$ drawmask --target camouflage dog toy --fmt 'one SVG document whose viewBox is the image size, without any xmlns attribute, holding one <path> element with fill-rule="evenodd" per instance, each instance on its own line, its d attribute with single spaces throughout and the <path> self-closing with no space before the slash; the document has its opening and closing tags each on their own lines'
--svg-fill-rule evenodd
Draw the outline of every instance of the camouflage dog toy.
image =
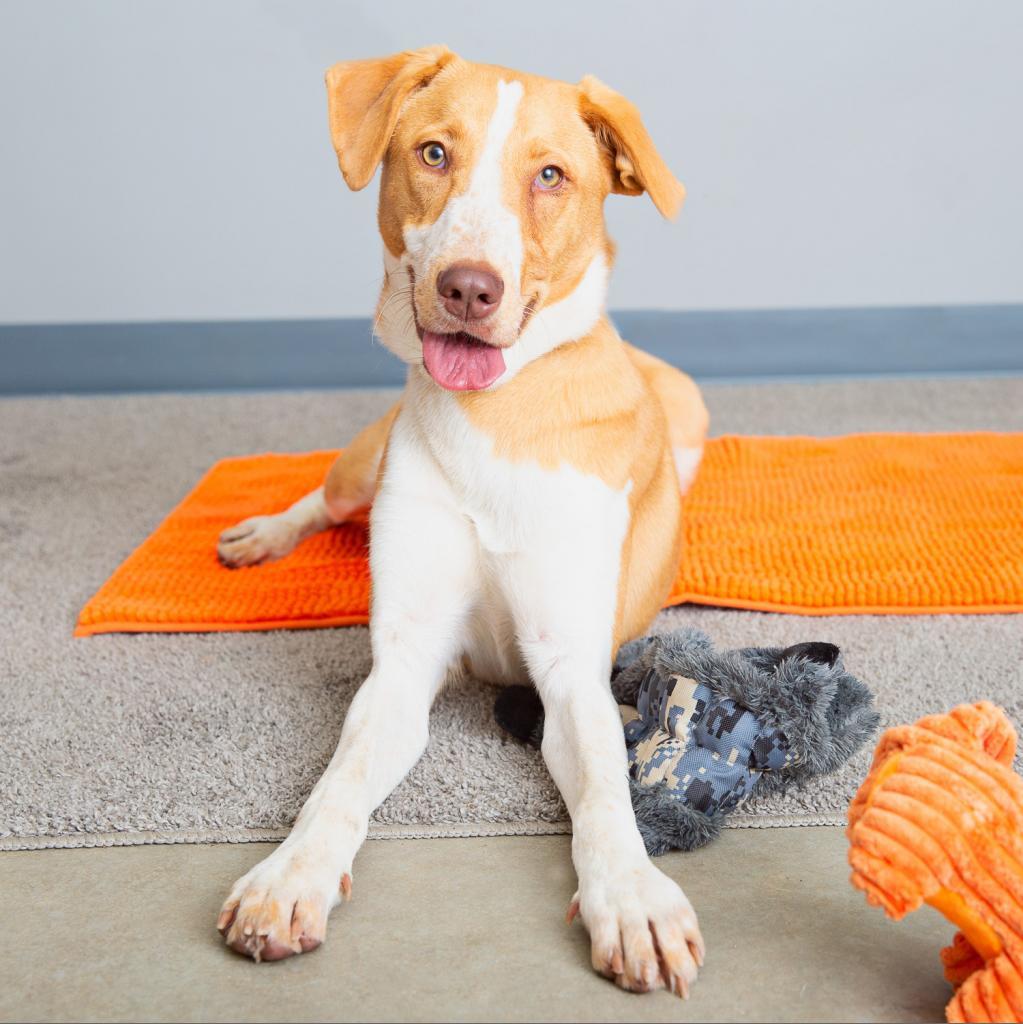
<svg viewBox="0 0 1023 1024">
<path fill-rule="evenodd" d="M 798 781 L 837 769 L 876 731 L 879 720 L 869 688 L 845 671 L 838 648 L 829 643 L 804 643 L 785 648 L 749 648 L 717 653 L 706 635 L 694 628 L 642 638 L 620 648 L 610 684 L 623 716 L 633 807 L 649 854 L 658 855 L 670 849 L 693 850 L 717 836 L 725 816 L 752 795 L 777 792 Z M 494 707 L 498 723 L 518 738 L 539 747 L 543 730 L 543 707 L 533 687 L 514 686 L 503 689 Z"/>
</svg>

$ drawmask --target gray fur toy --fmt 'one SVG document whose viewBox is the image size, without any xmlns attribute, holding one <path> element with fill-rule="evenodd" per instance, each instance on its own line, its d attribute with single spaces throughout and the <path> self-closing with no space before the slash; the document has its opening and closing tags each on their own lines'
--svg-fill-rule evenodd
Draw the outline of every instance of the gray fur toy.
<svg viewBox="0 0 1023 1024">
<path fill-rule="evenodd" d="M 621 647 L 612 674 L 612 690 L 622 713 L 628 754 L 631 796 L 639 828 L 651 856 L 673 849 L 693 850 L 716 838 L 725 816 L 751 796 L 777 792 L 796 782 L 837 769 L 875 732 L 879 723 L 870 690 L 844 669 L 838 648 L 828 643 L 804 643 L 785 648 L 747 648 L 717 653 L 706 635 L 693 628 L 642 638 Z M 539 747 L 543 731 L 543 707 L 533 687 L 514 686 L 503 689 L 494 706 L 498 723 L 517 738 Z"/>
</svg>

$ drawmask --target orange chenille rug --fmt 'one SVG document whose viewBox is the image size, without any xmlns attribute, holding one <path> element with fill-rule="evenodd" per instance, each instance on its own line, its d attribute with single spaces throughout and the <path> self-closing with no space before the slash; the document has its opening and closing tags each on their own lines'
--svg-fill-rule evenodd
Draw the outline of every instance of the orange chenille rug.
<svg viewBox="0 0 1023 1024">
<path fill-rule="evenodd" d="M 692 603 L 813 615 L 875 613 L 986 613 L 1023 611 L 1023 434 L 969 433 L 965 434 L 866 434 L 832 438 L 727 436 L 709 441 L 699 475 L 686 501 L 686 543 L 669 604 Z M 365 524 L 346 525 L 309 539 L 281 562 L 234 571 L 220 566 L 214 550 L 220 530 L 247 516 L 281 510 L 321 483 L 336 451 L 301 454 L 265 454 L 219 461 L 148 539 L 122 564 L 81 612 L 75 634 L 234 630 L 338 626 L 367 622 L 369 583 Z"/>
</svg>

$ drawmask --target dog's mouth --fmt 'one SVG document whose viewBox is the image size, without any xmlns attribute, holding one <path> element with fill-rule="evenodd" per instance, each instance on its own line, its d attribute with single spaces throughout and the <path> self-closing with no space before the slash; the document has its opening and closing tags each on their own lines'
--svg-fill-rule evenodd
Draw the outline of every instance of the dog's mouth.
<svg viewBox="0 0 1023 1024">
<path fill-rule="evenodd" d="M 443 388 L 453 391 L 472 391 L 486 389 L 503 374 L 506 368 L 502 350 L 465 331 L 444 333 L 427 330 L 421 325 L 414 296 L 415 274 L 409 267 L 409 277 L 413 287 L 412 310 L 416 329 L 422 345 L 424 365 L 431 378 Z"/>
<path fill-rule="evenodd" d="M 446 334 L 420 330 L 424 365 L 431 378 L 443 388 L 453 391 L 472 391 L 487 388 L 505 372 L 506 367 L 502 349 L 484 342 L 465 332 Z"/>
<path fill-rule="evenodd" d="M 445 333 L 425 329 L 420 322 L 414 292 L 416 279 L 413 269 L 409 266 L 408 271 L 413 292 L 411 301 L 414 324 L 422 345 L 424 365 L 431 378 L 443 388 L 453 391 L 469 391 L 482 390 L 493 384 L 506 370 L 503 346 L 488 342 L 465 330 Z M 519 334 L 535 311 L 535 297 L 524 307 Z"/>
</svg>

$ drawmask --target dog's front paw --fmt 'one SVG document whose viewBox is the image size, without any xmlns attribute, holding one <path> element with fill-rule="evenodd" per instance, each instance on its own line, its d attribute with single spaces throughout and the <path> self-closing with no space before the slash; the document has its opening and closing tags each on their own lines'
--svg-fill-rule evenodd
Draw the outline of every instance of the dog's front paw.
<svg viewBox="0 0 1023 1024">
<path fill-rule="evenodd" d="M 641 992 L 664 988 L 685 998 L 703 963 L 705 948 L 695 912 L 681 888 L 648 861 L 641 865 L 580 883 L 580 890 L 570 905 L 568 916 L 570 922 L 578 912 L 590 933 L 592 962 L 595 969 L 627 990 Z"/>
<path fill-rule="evenodd" d="M 351 892 L 351 876 L 345 871 L 338 880 L 331 872 L 310 869 L 307 859 L 279 850 L 252 869 L 235 884 L 218 917 L 217 927 L 230 948 L 259 962 L 278 960 L 316 949 L 325 939 L 328 914 L 342 895 L 347 899 Z"/>
<path fill-rule="evenodd" d="M 220 561 L 229 568 L 238 568 L 262 563 L 283 557 L 292 551 L 300 539 L 300 530 L 282 515 L 263 515 L 249 518 L 225 530 L 220 534 L 217 551 Z"/>
</svg>

